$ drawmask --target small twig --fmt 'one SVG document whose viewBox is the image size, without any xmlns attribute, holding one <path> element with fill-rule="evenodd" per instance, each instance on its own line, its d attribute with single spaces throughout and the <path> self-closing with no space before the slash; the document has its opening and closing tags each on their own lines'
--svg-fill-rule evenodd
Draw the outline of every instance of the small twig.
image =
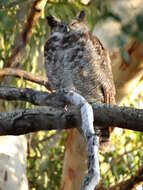
<svg viewBox="0 0 143 190">
<path fill-rule="evenodd" d="M 47 89 L 51 91 L 51 89 L 52 89 L 50 84 L 47 78 L 46 78 L 39 76 L 34 75 L 29 72 L 19 69 L 5 68 L 1 70 L 0 71 L 0 78 L 2 78 L 6 76 L 14 76 L 20 78 L 24 78 L 22 79 L 27 80 L 35 83 L 41 85 L 45 86 Z"/>
<path fill-rule="evenodd" d="M 133 152 L 141 148 L 139 147 L 137 147 L 133 149 L 123 153 L 124 154 L 120 154 L 118 158 L 116 158 L 112 159 L 111 163 L 110 164 L 110 168 L 102 175 L 105 177 L 106 177 L 108 173 L 111 169 L 111 167 L 113 167 L 115 165 L 119 164 L 125 155 L 126 156 L 128 154 Z M 101 183 L 102 183 L 102 182 L 101 181 Z"/>
<path fill-rule="evenodd" d="M 49 136 L 47 136 L 37 142 L 38 143 L 42 143 L 49 140 L 57 135 L 59 132 L 55 131 L 57 132 Z"/>
</svg>

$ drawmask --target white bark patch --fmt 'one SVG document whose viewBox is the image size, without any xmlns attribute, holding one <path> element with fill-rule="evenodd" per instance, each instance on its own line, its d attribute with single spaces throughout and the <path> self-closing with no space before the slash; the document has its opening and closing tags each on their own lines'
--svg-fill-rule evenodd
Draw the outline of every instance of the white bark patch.
<svg viewBox="0 0 143 190">
<path fill-rule="evenodd" d="M 96 135 L 95 134 L 93 123 L 94 119 L 92 106 L 79 94 L 73 91 L 68 91 L 70 92 L 64 92 L 66 98 L 68 102 L 76 106 L 80 109 L 82 121 L 81 129 L 82 129 L 87 146 L 88 164 L 88 173 L 82 185 L 80 190 L 94 190 L 100 180 L 100 176 L 99 159 L 98 153 L 99 145 L 99 137 Z"/>
</svg>

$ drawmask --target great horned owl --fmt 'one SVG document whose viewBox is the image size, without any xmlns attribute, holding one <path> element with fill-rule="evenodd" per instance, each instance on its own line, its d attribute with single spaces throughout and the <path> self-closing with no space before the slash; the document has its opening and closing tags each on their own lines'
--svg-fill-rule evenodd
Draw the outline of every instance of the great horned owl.
<svg viewBox="0 0 143 190">
<path fill-rule="evenodd" d="M 94 102 L 111 104 L 115 104 L 115 89 L 113 81 L 113 77 L 111 68 L 110 59 L 107 52 L 97 37 L 93 36 L 89 30 L 88 26 L 85 23 L 85 15 L 84 11 L 81 11 L 77 19 L 73 20 L 68 23 L 59 21 L 52 16 L 48 16 L 47 19 L 49 25 L 51 29 L 50 35 L 45 45 L 44 49 L 45 63 L 47 76 L 52 85 L 54 89 L 58 90 L 61 89 L 74 90 L 80 94 L 89 102 Z M 105 143 L 108 139 L 110 134 L 110 129 L 108 128 L 105 129 L 97 126 L 96 125 L 95 130 L 100 129 L 100 141 Z"/>
</svg>

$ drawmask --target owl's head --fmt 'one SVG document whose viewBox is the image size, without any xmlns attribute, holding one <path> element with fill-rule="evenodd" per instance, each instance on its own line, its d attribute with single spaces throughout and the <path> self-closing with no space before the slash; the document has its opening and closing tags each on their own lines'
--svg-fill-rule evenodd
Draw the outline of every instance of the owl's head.
<svg viewBox="0 0 143 190">
<path fill-rule="evenodd" d="M 74 32 L 78 33 L 82 34 L 80 33 L 85 33 L 89 31 L 88 27 L 85 23 L 84 21 L 85 19 L 85 12 L 83 11 L 81 11 L 76 19 L 75 19 L 68 23 L 61 21 L 61 22 L 54 17 L 50 15 L 50 16 L 47 17 L 48 25 L 49 25 L 51 29 L 51 33 L 55 32 L 66 33 Z"/>
</svg>

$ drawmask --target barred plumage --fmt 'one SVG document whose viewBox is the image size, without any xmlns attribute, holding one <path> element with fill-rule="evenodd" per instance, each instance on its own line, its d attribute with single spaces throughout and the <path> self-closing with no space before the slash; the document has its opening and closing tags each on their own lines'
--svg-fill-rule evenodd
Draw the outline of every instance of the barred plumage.
<svg viewBox="0 0 143 190">
<path fill-rule="evenodd" d="M 90 32 L 88 27 L 84 21 L 84 12 L 81 12 L 78 18 L 68 23 L 58 21 L 52 16 L 47 17 L 48 22 L 51 28 L 51 33 L 45 45 L 44 51 L 45 59 L 45 63 L 47 75 L 54 89 L 58 90 L 65 88 L 70 90 L 73 89 L 83 96 L 89 102 L 101 102 L 109 104 L 115 104 L 115 89 L 114 85 L 112 72 L 111 68 L 110 59 L 107 52 L 97 37 L 93 36 Z M 101 141 L 106 141 L 109 137 L 109 129 L 104 129 L 104 128 L 100 130 Z M 95 129 L 99 129 L 97 126 Z"/>
</svg>

